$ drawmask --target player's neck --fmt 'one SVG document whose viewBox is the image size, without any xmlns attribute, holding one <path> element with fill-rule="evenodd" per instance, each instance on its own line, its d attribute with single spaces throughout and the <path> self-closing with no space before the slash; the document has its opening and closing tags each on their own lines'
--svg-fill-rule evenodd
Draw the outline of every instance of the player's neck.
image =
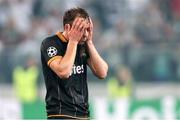
<svg viewBox="0 0 180 121">
<path fill-rule="evenodd" d="M 65 31 L 63 31 L 62 34 L 67 41 L 68 41 L 67 32 Z"/>
</svg>

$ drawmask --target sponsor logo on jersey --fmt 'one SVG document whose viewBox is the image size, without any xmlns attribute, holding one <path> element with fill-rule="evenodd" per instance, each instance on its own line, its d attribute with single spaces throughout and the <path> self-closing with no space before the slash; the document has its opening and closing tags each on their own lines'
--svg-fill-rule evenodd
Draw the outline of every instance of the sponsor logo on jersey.
<svg viewBox="0 0 180 121">
<path fill-rule="evenodd" d="M 73 64 L 72 70 L 70 74 L 70 76 L 73 74 L 79 74 L 84 73 L 84 66 L 82 65 L 76 65 L 78 66 L 74 65 Z"/>
</svg>

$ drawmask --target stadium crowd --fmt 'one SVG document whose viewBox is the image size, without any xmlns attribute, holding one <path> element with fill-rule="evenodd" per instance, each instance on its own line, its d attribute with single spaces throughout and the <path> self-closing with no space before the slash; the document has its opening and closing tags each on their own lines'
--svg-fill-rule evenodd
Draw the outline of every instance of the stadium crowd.
<svg viewBox="0 0 180 121">
<path fill-rule="evenodd" d="M 110 68 L 109 75 L 108 77 L 114 76 L 115 72 L 121 65 L 127 67 L 131 71 L 133 76 L 136 81 L 145 81 L 149 82 L 156 81 L 172 81 L 172 82 L 180 80 L 180 37 L 180 0 L 88 0 L 53 0 L 53 2 L 49 0 L 0 0 L 0 82 L 7 83 L 5 82 L 11 83 L 13 79 L 13 71 L 17 66 L 21 66 L 25 67 L 28 60 L 33 58 L 41 72 L 40 57 L 40 45 L 42 40 L 48 35 L 63 29 L 61 24 L 63 12 L 67 9 L 76 6 L 80 6 L 88 10 L 88 11 L 92 17 L 94 24 L 94 42 L 98 50 L 108 63 Z M 91 77 L 90 75 L 90 80 L 95 80 Z"/>
</svg>

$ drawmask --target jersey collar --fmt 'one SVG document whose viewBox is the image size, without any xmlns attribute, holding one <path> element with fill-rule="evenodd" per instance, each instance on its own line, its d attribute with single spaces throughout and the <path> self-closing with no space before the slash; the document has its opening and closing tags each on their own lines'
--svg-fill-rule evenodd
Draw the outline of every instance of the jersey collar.
<svg viewBox="0 0 180 121">
<path fill-rule="evenodd" d="M 56 34 L 60 40 L 62 40 L 64 42 L 68 42 L 62 33 L 63 32 L 58 32 L 60 31 L 56 32 Z"/>
</svg>

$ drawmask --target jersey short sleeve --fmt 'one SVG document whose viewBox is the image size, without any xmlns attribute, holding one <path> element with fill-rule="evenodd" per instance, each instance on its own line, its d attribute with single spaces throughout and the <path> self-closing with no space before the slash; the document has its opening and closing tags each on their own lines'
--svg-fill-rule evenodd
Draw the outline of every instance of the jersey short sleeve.
<svg viewBox="0 0 180 121">
<path fill-rule="evenodd" d="M 61 58 L 62 54 L 62 51 L 60 45 L 58 45 L 56 41 L 59 41 L 57 40 L 50 39 L 46 39 L 42 42 L 41 47 L 41 54 L 44 58 L 44 59 L 48 65 L 49 66 L 52 61 L 58 58 Z"/>
</svg>

